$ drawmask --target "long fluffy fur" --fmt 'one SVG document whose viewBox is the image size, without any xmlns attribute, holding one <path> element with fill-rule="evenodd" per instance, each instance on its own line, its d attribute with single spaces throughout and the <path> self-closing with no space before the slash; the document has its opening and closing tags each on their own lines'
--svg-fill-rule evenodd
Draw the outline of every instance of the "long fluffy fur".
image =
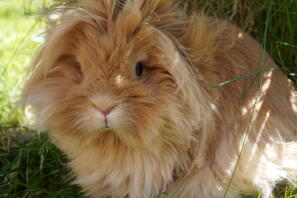
<svg viewBox="0 0 297 198">
<path fill-rule="evenodd" d="M 71 160 L 69 164 L 76 176 L 75 183 L 79 184 L 87 195 L 96 198 L 108 196 L 115 198 L 152 198 L 163 192 L 167 192 L 169 198 L 215 198 L 222 197 L 230 180 L 240 153 L 245 134 L 248 134 L 232 181 L 226 197 L 233 198 L 261 191 L 264 197 L 268 198 L 275 184 L 282 180 L 293 181 L 297 174 L 296 110 L 296 93 L 288 79 L 277 70 L 277 66 L 255 41 L 239 29 L 223 21 L 195 14 L 186 15 L 183 9 L 168 0 L 80 0 L 75 4 L 63 8 L 61 22 L 49 28 L 46 41 L 36 58 L 32 74 L 23 91 L 23 101 L 25 105 L 32 105 L 35 109 L 37 126 L 42 130 L 47 130 L 53 141 Z M 116 106 L 111 119 L 112 128 L 108 130 L 97 128 L 101 120 L 97 108 L 103 106 Z M 211 86 L 259 69 L 260 64 L 268 70 L 263 75 L 263 79 L 258 75 L 242 79 L 219 88 L 210 89 Z M 143 60 L 146 67 L 143 77 L 137 78 L 134 73 L 134 64 Z"/>
</svg>

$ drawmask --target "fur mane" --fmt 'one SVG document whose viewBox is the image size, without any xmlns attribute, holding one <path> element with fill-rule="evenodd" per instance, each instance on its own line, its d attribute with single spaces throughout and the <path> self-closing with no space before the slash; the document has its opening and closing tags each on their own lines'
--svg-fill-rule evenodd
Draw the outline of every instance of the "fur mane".
<svg viewBox="0 0 297 198">
<path fill-rule="evenodd" d="M 216 43 L 218 35 L 226 28 L 224 24 L 215 29 L 210 29 L 205 27 L 207 22 L 217 23 L 201 15 L 188 16 L 182 12 L 177 12 L 180 8 L 178 1 L 174 2 L 169 0 L 157 0 L 153 1 L 145 0 L 80 0 L 74 4 L 63 7 L 58 7 L 54 12 L 61 12 L 61 20 L 48 29 L 47 36 L 47 40 L 44 44 L 33 63 L 32 74 L 23 92 L 24 104 L 31 104 L 29 95 L 33 92 L 29 90 L 32 84 L 34 84 L 45 79 L 51 74 L 53 65 L 62 57 L 74 56 L 69 48 L 69 42 L 78 39 L 73 37 L 71 33 L 80 32 L 85 35 L 82 29 L 90 26 L 97 30 L 100 36 L 107 34 L 114 34 L 116 38 L 129 40 L 129 35 L 133 36 L 141 27 L 146 26 L 150 29 L 155 32 L 159 40 L 160 45 L 164 45 L 166 50 L 170 56 L 174 55 L 176 64 L 171 65 L 170 69 L 174 77 L 184 104 L 188 104 L 198 109 L 191 109 L 194 118 L 193 122 L 195 127 L 209 131 L 211 126 L 207 125 L 212 118 L 213 110 L 211 110 L 211 98 L 214 97 L 207 87 L 210 79 L 204 79 L 204 75 L 200 75 L 197 80 L 197 73 L 208 74 L 212 68 L 208 66 L 213 64 L 212 54 L 216 53 L 217 47 Z M 199 55 L 193 55 L 192 52 L 203 45 L 203 49 Z M 201 81 L 205 86 L 204 88 L 197 86 L 197 81 Z M 219 83 L 218 79 L 211 79 L 210 84 Z M 200 63 L 199 69 L 192 66 L 198 62 Z M 205 123 L 197 123 L 197 120 L 205 120 Z M 178 50 L 180 54 L 174 54 Z"/>
</svg>

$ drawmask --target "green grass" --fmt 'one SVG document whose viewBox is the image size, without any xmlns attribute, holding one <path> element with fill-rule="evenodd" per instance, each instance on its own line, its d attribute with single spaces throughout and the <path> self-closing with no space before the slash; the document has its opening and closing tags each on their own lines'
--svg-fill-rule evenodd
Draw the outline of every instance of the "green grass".
<svg viewBox="0 0 297 198">
<path fill-rule="evenodd" d="M 237 25 L 249 33 L 261 43 L 264 44 L 265 23 L 268 21 L 266 41 L 266 49 L 285 74 L 294 82 L 295 87 L 297 87 L 297 12 L 297 0 L 251 0 L 247 1 L 243 0 L 238 0 L 237 5 L 231 0 L 215 1 L 217 0 L 200 0 L 196 7 L 212 16 L 216 16 L 230 21 Z M 271 12 L 267 18 L 268 7 L 271 6 Z"/>
<path fill-rule="evenodd" d="M 20 111 L 16 108 L 15 104 L 18 98 L 21 86 L 23 84 L 27 68 L 35 50 L 40 44 L 32 40 L 33 35 L 41 32 L 42 25 L 33 15 L 29 15 L 29 10 L 24 9 L 23 4 L 18 0 L 10 0 L 8 1 L 0 0 L 0 36 L 1 40 L 0 45 L 0 101 L 1 104 L 0 109 L 0 121 L 1 125 L 18 125 L 21 121 L 21 116 Z"/>
<path fill-rule="evenodd" d="M 269 19 L 267 34 L 267 51 L 271 54 L 275 61 L 286 75 L 293 81 L 297 88 L 297 28 L 297 0 L 284 0 L 282 1 L 273 1 L 272 6 L 272 11 L 270 16 L 268 17 Z M 264 30 L 265 25 L 262 19 L 265 15 L 267 11 L 259 13 L 256 18 L 255 25 L 258 31 L 258 35 L 254 35 L 264 44 L 263 38 Z"/>
<path fill-rule="evenodd" d="M 53 145 L 49 142 L 46 135 L 31 135 L 36 133 L 28 128 L 28 123 L 23 121 L 21 112 L 16 105 L 20 91 L 26 77 L 26 71 L 36 50 L 41 43 L 36 39 L 38 34 L 42 32 L 46 24 L 37 16 L 40 11 L 53 4 L 53 0 L 0 0 L 0 141 L 0 198 L 13 198 L 18 197 L 27 198 L 44 197 L 48 198 L 63 197 L 67 198 L 76 197 L 82 197 L 77 186 L 70 184 L 69 170 L 66 166 L 67 158 Z M 199 9 L 203 9 L 207 14 L 230 20 L 238 25 L 258 39 L 262 44 L 266 43 L 266 48 L 287 76 L 297 85 L 297 0 L 252 0 L 248 1 L 238 0 L 236 6 L 232 0 L 219 1 L 215 0 L 200 0 L 197 5 Z M 297 188 L 293 188 L 286 185 L 280 185 L 276 189 L 277 198 L 297 198 Z M 265 25 L 268 20 L 267 34 L 264 40 Z M 267 18 L 268 4 L 271 4 L 271 12 Z"/>
<path fill-rule="evenodd" d="M 67 159 L 54 145 L 49 143 L 46 134 L 39 135 L 32 140 L 22 145 L 12 147 L 8 149 L 2 143 L 0 151 L 0 163 L 1 167 L 0 174 L 0 198 L 9 197 L 48 198 L 76 198 L 80 195 L 78 186 L 69 185 L 70 177 L 69 171 L 65 166 Z M 20 130 L 25 130 L 27 134 L 29 129 L 19 129 Z"/>
</svg>

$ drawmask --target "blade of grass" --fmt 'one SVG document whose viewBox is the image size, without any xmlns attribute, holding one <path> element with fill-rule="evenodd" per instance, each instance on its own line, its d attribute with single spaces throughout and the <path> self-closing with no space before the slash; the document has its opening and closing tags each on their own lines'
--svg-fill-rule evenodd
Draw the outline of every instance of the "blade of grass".
<svg viewBox="0 0 297 198">
<path fill-rule="evenodd" d="M 4 76 L 8 68 L 14 59 L 17 55 L 19 51 L 20 50 L 22 45 L 27 38 L 34 29 L 39 22 L 39 20 L 36 20 L 31 26 L 25 34 L 17 46 L 7 63 L 4 67 L 1 73 L 1 76 Z"/>
<path fill-rule="evenodd" d="M 278 41 L 275 43 L 279 44 L 290 47 L 297 48 L 297 45 L 295 45 L 285 42 Z"/>
<path fill-rule="evenodd" d="M 263 68 L 265 69 L 261 69 L 253 72 L 247 73 L 233 79 L 226 81 L 223 82 L 219 84 L 209 87 L 210 89 L 217 88 L 224 86 L 228 84 L 242 79 L 253 75 L 255 74 L 262 73 L 266 71 L 272 70 L 272 68 Z"/>
<path fill-rule="evenodd" d="M 227 185 L 227 187 L 224 193 L 223 198 L 226 198 L 228 191 L 230 187 L 236 171 L 240 160 L 241 158 L 242 152 L 249 134 L 251 127 L 252 120 L 255 112 L 256 106 L 260 97 L 261 88 L 263 84 L 263 73 L 259 73 L 260 77 L 259 88 L 258 88 L 255 100 L 255 102 L 253 105 L 249 120 L 249 122 L 244 134 L 243 143 L 242 143 L 238 157 L 236 161 L 235 167 L 233 171 L 229 181 Z M 270 13 L 271 11 L 271 5 L 272 7 L 271 1 L 268 8 L 268 9 L 265 26 L 264 37 L 263 42 L 264 40 L 262 52 L 260 58 L 260 71 L 263 71 L 264 67 L 265 56 L 266 44 L 267 33 Z"/>
</svg>

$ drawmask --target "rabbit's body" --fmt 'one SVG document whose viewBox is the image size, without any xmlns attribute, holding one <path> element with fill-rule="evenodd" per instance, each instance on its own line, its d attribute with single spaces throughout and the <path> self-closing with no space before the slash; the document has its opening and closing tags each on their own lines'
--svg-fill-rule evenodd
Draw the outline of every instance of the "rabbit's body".
<svg viewBox="0 0 297 198">
<path fill-rule="evenodd" d="M 188 17 L 166 0 L 147 1 L 143 0 L 128 1 L 104 0 L 81 0 L 72 11 L 66 12 L 62 23 L 50 29 L 48 39 L 37 58 L 35 70 L 24 91 L 23 97 L 25 102 L 34 106 L 37 114 L 37 124 L 44 130 L 48 130 L 53 142 L 70 157 L 70 166 L 77 177 L 75 181 L 90 197 L 99 198 L 109 196 L 113 198 L 153 198 L 162 193 L 168 193 L 167 198 L 219 198 L 223 196 L 232 176 L 232 181 L 226 197 L 233 198 L 259 191 L 267 198 L 278 181 L 295 178 L 297 174 L 297 134 L 296 123 L 297 119 L 296 94 L 287 78 L 277 70 L 275 64 L 254 40 L 237 28 L 225 22 L 208 18 L 203 15 Z M 264 71 L 217 88 L 210 87 L 242 75 L 260 70 Z"/>
</svg>

